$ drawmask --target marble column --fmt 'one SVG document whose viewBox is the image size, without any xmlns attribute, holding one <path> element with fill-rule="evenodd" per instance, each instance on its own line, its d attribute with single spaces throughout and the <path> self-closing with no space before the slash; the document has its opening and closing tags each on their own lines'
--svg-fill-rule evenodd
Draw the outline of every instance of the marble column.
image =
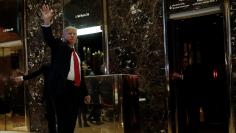
<svg viewBox="0 0 236 133">
<path fill-rule="evenodd" d="M 27 63 L 28 73 L 32 72 L 38 69 L 44 62 L 49 62 L 50 58 L 50 51 L 43 41 L 42 33 L 41 30 L 41 26 L 42 22 L 40 9 L 42 5 L 42 2 L 46 2 L 53 8 L 54 12 L 54 16 L 52 28 L 54 29 L 53 32 L 55 36 L 60 37 L 62 32 L 63 24 L 62 10 L 63 8 L 62 0 L 48 0 L 44 1 L 38 0 L 25 0 L 24 14 L 24 18 L 25 23 L 24 27 L 25 31 L 25 40 L 27 52 L 27 60 L 26 58 Z M 47 133 L 47 123 L 44 112 L 45 114 L 44 106 L 42 102 L 43 82 L 43 77 L 41 76 L 33 80 L 28 81 L 26 94 L 27 104 L 27 110 L 29 127 L 30 132 L 36 132 Z"/>
<path fill-rule="evenodd" d="M 167 104 L 166 100 L 167 96 L 165 76 L 165 60 L 163 40 L 163 30 L 162 9 L 162 5 L 160 0 L 131 0 L 127 1 L 123 0 L 107 0 L 108 14 L 108 41 L 110 69 L 110 73 L 122 73 L 135 74 L 140 75 L 140 88 L 142 95 L 147 97 L 147 101 L 145 103 L 141 103 L 140 109 L 141 117 L 142 132 L 146 132 L 155 133 L 164 131 L 165 132 L 167 128 Z"/>
<path fill-rule="evenodd" d="M 230 91 L 231 93 L 231 115 L 230 128 L 231 126 L 230 132 L 235 132 L 236 128 L 236 117 L 235 119 L 236 114 L 236 110 L 235 106 L 236 102 L 236 2 L 235 2 L 232 0 L 231 1 L 230 6 L 231 8 L 230 13 L 231 17 L 230 15 L 231 34 L 231 48 L 232 54 L 231 58 L 232 64 L 232 78 Z"/>
</svg>

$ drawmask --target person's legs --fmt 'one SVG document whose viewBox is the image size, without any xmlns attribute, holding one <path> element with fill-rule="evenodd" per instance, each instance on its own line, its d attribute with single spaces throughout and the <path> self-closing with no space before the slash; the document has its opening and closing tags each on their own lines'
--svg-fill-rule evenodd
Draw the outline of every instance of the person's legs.
<svg viewBox="0 0 236 133">
<path fill-rule="evenodd" d="M 84 97 L 80 96 L 79 97 L 79 105 L 78 118 L 79 126 L 82 127 L 89 127 L 89 124 L 87 122 L 87 106 L 84 102 Z"/>
<path fill-rule="evenodd" d="M 57 97 L 56 104 L 57 119 L 58 127 L 58 133 L 74 133 L 74 129 L 75 127 L 78 114 L 79 105 L 78 100 L 79 94 L 78 89 L 73 87 L 73 84 L 67 84 L 66 91 L 61 95 Z"/>
<path fill-rule="evenodd" d="M 187 106 L 184 100 L 185 100 L 184 95 L 179 95 L 179 98 L 176 100 L 178 100 L 177 102 L 177 106 L 178 122 L 178 128 L 180 133 L 186 133 L 187 131 L 187 111 L 186 106 Z"/>
<path fill-rule="evenodd" d="M 89 124 L 87 122 L 87 105 L 85 104 L 84 103 L 81 109 L 82 111 L 82 116 L 84 123 L 84 127 L 89 127 Z"/>
<path fill-rule="evenodd" d="M 78 115 L 78 119 L 79 127 L 83 128 L 81 127 L 83 127 L 82 120 L 82 109 L 79 107 Z"/>
<path fill-rule="evenodd" d="M 92 123 L 94 120 L 94 118 L 96 110 L 95 108 L 95 104 L 92 104 L 92 109 L 89 115 L 88 120 Z"/>
<path fill-rule="evenodd" d="M 194 100 L 191 105 L 189 111 L 189 120 L 190 132 L 193 133 L 197 133 L 199 129 L 200 125 L 200 111 L 199 111 L 200 109 L 197 101 Z"/>
<path fill-rule="evenodd" d="M 68 114 L 68 112 L 64 112 L 64 97 L 61 97 L 60 99 L 59 95 L 55 100 L 56 117 L 57 127 L 58 133 L 63 133 L 64 131 L 64 127 L 65 129 L 64 124 L 64 120 L 63 116 Z"/>
<path fill-rule="evenodd" d="M 46 109 L 46 117 L 48 121 L 48 127 L 49 133 L 57 133 L 56 130 L 56 120 L 54 104 L 52 99 L 47 98 L 45 99 Z"/>
</svg>

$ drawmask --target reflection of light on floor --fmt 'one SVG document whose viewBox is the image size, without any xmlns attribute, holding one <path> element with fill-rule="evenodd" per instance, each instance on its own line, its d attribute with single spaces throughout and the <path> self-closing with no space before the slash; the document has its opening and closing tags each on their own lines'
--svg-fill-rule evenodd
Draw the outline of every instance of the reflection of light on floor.
<svg viewBox="0 0 236 133">
<path fill-rule="evenodd" d="M 29 132 L 21 131 L 0 131 L 0 133 L 27 133 Z"/>
<path fill-rule="evenodd" d="M 0 133 L 28 133 L 27 130 L 27 128 L 25 124 L 25 118 L 24 116 L 16 115 L 13 116 L 8 114 L 9 115 L 0 115 Z M 78 122 L 77 124 L 74 133 L 124 133 L 123 130 L 122 126 L 118 126 L 118 123 L 110 122 L 104 122 L 104 124 L 98 125 L 90 123 L 89 122 L 90 127 L 86 127 L 82 128 L 79 127 Z M 4 124 L 7 123 L 6 125 Z M 7 130 L 9 131 L 4 131 Z"/>
<path fill-rule="evenodd" d="M 10 113 L 5 115 L 4 114 L 0 115 L 0 128 L 1 132 L 0 133 L 3 131 L 27 131 L 27 128 L 25 122 L 25 116 L 23 115 L 14 114 L 14 115 Z"/>
<path fill-rule="evenodd" d="M 104 124 L 100 125 L 93 124 L 89 123 L 90 127 L 87 127 L 81 128 L 79 126 L 77 122 L 76 128 L 74 133 L 123 133 L 123 132 L 122 128 L 115 128 L 117 127 L 115 123 L 111 122 L 105 122 Z"/>
</svg>

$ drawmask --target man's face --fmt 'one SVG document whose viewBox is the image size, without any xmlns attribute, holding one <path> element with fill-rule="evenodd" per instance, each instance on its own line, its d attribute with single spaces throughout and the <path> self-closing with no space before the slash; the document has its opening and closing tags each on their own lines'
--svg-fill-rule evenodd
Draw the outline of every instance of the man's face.
<svg viewBox="0 0 236 133">
<path fill-rule="evenodd" d="M 74 29 L 67 29 L 64 34 L 64 37 L 65 39 L 69 44 L 70 45 L 72 46 L 75 45 L 75 44 L 77 40 L 77 31 Z"/>
</svg>

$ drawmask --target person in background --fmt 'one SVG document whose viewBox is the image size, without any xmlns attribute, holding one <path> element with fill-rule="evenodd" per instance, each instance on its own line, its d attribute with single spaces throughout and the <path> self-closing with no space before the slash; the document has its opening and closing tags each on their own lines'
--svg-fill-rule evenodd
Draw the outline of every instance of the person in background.
<svg viewBox="0 0 236 133">
<path fill-rule="evenodd" d="M 178 119 L 179 129 L 178 127 L 179 132 L 183 133 L 187 133 L 189 132 L 194 133 L 198 132 L 198 130 L 200 126 L 200 101 L 199 89 L 201 89 L 202 79 L 204 78 L 203 73 L 201 67 L 197 64 L 191 64 L 188 57 L 184 56 L 182 59 L 180 72 L 174 72 L 172 76 L 172 79 L 176 81 L 176 100 L 177 100 L 176 104 L 177 104 Z"/>
<path fill-rule="evenodd" d="M 84 127 L 90 127 L 89 123 L 88 125 L 87 117 L 88 107 L 87 106 L 89 105 L 85 104 L 86 103 L 82 100 L 82 99 L 78 101 L 80 101 L 79 106 L 78 119 L 79 125 L 81 128 Z"/>
<path fill-rule="evenodd" d="M 55 111 L 54 107 L 53 102 L 50 96 L 51 91 L 49 87 L 48 86 L 48 79 L 50 71 L 50 63 L 45 63 L 37 70 L 27 75 L 24 75 L 15 77 L 15 81 L 18 82 L 20 82 L 32 79 L 37 77 L 41 75 L 43 75 L 44 79 L 44 83 L 43 98 L 42 98 L 45 105 L 46 112 L 46 116 L 48 123 L 48 125 L 49 133 L 56 133 L 56 126 Z"/>
<path fill-rule="evenodd" d="M 91 102 L 91 111 L 88 117 L 88 119 L 90 122 L 90 123 L 98 125 L 105 124 L 102 121 L 101 117 L 102 111 L 102 107 L 101 103 L 102 101 L 101 96 L 100 85 L 101 87 L 101 82 L 99 81 L 94 80 L 94 81 L 90 83 L 94 86 L 92 87 L 94 87 L 91 92 L 92 101 Z"/>
<path fill-rule="evenodd" d="M 52 95 L 54 99 L 54 101 L 56 112 L 57 125 L 58 133 L 74 133 L 74 129 L 76 124 L 79 108 L 80 99 L 83 99 L 84 103 L 89 103 L 91 99 L 86 88 L 82 67 L 80 59 L 78 54 L 75 49 L 75 45 L 77 44 L 77 28 L 70 26 L 66 27 L 63 31 L 63 39 L 58 39 L 53 36 L 51 28 L 53 14 L 53 10 L 49 8 L 49 6 L 44 4 L 41 10 L 43 22 L 42 29 L 43 34 L 46 44 L 50 47 L 51 51 L 51 71 L 49 77 L 49 87 L 53 91 Z"/>
<path fill-rule="evenodd" d="M 9 88 L 7 86 L 7 81 L 6 76 L 0 73 L 0 108 L 1 106 L 0 110 L 0 114 L 5 114 L 10 112 L 10 108 L 9 104 L 7 100 L 6 90 L 8 90 L 5 88 Z"/>
</svg>

